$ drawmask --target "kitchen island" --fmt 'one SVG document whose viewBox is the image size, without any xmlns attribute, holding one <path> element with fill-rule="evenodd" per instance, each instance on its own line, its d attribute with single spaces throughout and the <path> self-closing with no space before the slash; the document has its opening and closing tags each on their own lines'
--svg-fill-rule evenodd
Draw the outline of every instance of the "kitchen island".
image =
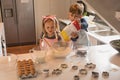
<svg viewBox="0 0 120 80">
<path fill-rule="evenodd" d="M 92 63 L 96 65 L 96 68 L 92 70 L 87 70 L 88 72 L 88 74 L 84 76 L 80 76 L 80 80 L 91 80 L 92 76 L 91 77 L 93 71 L 99 73 L 99 76 L 97 80 L 116 80 L 120 80 L 120 75 L 119 77 L 120 71 L 120 53 L 119 53 L 115 50 L 108 44 L 107 45 L 91 46 L 87 48 L 87 55 L 83 57 L 79 56 L 76 56 L 74 52 L 70 52 L 70 54 L 65 58 L 54 58 L 48 55 L 46 57 L 46 62 L 44 63 L 39 64 L 35 64 L 36 71 L 38 72 L 37 76 L 36 78 L 26 79 L 27 80 L 73 80 L 74 75 L 79 75 L 79 70 L 85 68 L 85 64 L 88 63 Z M 16 68 L 17 60 L 32 59 L 34 61 L 33 55 L 36 55 L 36 53 L 27 53 L 25 54 L 16 55 L 6 56 L 1 56 L 0 59 L 0 80 L 19 80 L 18 76 L 17 75 L 17 70 Z M 66 64 L 69 66 L 65 69 L 62 69 L 62 74 L 58 75 L 52 75 L 51 73 L 53 69 L 61 68 L 60 67 L 61 64 Z M 106 79 L 104 79 L 102 76 L 102 72 L 105 71 L 109 72 L 109 77 Z M 50 76 L 46 77 L 44 76 L 46 75 L 41 72 L 45 69 L 49 69 L 49 75 Z M 78 66 L 78 68 L 77 70 L 73 70 L 70 68 L 74 65 Z M 49 50 L 47 54 L 50 54 L 50 52 Z"/>
</svg>

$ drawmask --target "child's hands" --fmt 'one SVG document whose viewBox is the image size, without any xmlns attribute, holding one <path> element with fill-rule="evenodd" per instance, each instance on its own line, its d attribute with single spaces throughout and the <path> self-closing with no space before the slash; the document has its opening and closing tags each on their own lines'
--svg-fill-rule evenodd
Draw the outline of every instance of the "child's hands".
<svg viewBox="0 0 120 80">
<path fill-rule="evenodd" d="M 71 38 L 77 38 L 78 36 L 77 32 L 72 32 L 71 34 Z"/>
</svg>

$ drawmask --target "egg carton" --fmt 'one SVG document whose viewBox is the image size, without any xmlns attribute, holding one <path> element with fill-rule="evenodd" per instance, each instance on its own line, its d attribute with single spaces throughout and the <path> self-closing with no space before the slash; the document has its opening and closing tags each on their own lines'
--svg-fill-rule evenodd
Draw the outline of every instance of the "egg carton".
<svg viewBox="0 0 120 80">
<path fill-rule="evenodd" d="M 36 71 L 32 60 L 31 59 L 27 60 L 17 61 L 17 70 L 18 78 L 21 80 L 28 79 L 29 78 L 33 78 L 37 76 L 37 72 Z"/>
</svg>

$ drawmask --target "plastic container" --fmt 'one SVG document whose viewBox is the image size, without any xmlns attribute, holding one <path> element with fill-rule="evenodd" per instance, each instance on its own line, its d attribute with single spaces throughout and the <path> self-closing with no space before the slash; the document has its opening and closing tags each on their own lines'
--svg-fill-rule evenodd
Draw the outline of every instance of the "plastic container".
<svg viewBox="0 0 120 80">
<path fill-rule="evenodd" d="M 38 45 L 37 47 L 33 48 L 32 51 L 32 56 L 33 60 L 37 63 L 44 63 L 45 62 L 45 58 L 47 53 L 47 50 L 45 49 L 40 49 Z"/>
<path fill-rule="evenodd" d="M 73 21 L 70 25 L 68 25 L 62 30 L 61 35 L 64 41 L 69 41 L 70 40 L 70 36 L 72 32 L 78 32 L 81 28 L 81 26 L 77 20 Z"/>
</svg>

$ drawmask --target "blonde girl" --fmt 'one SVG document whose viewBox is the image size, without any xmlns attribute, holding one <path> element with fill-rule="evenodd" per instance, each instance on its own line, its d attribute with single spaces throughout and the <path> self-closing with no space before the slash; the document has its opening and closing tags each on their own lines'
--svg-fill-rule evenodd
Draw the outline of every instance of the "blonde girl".
<svg viewBox="0 0 120 80">
<path fill-rule="evenodd" d="M 42 25 L 42 29 L 43 29 L 40 41 L 40 48 L 46 48 L 53 47 L 51 46 L 55 43 L 53 42 L 56 42 L 61 40 L 61 38 L 58 34 L 59 30 L 59 25 L 57 20 L 55 16 L 51 15 L 47 15 L 49 16 L 43 16 Z"/>
</svg>

